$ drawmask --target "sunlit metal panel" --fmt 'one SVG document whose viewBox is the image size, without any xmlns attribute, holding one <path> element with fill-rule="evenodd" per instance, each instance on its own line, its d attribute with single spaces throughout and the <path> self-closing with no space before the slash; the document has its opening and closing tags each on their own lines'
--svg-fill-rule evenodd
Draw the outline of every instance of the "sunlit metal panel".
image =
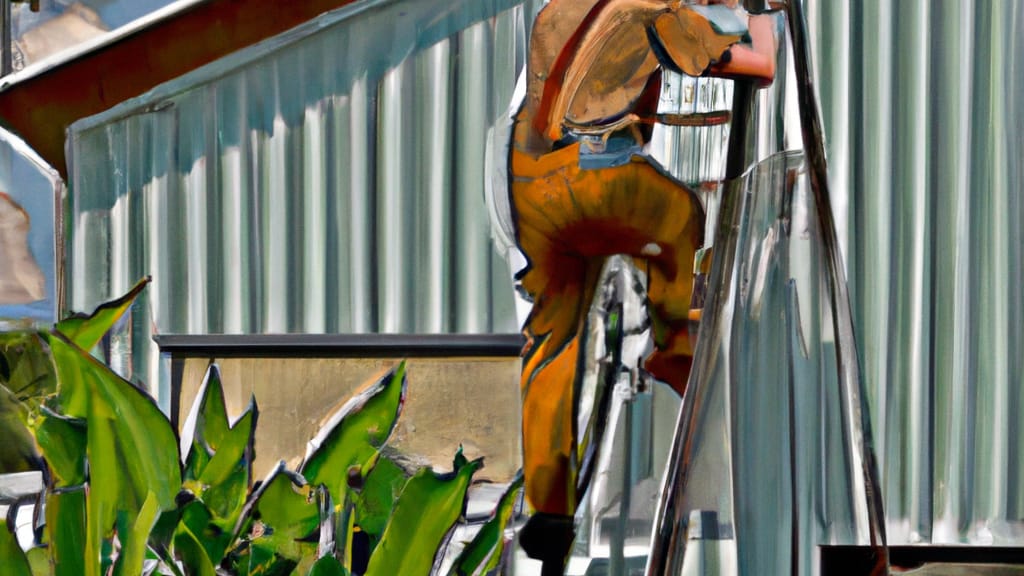
<svg viewBox="0 0 1024 576">
<path fill-rule="evenodd" d="M 1021 231 L 1024 220 L 1021 120 L 1024 79 L 1024 11 L 1018 2 L 906 1 L 867 0 L 848 4 L 811 0 L 819 84 L 830 153 L 830 177 L 847 225 L 847 261 L 865 378 L 868 385 L 891 543 L 957 543 L 1021 545 L 1024 541 L 1024 428 L 1017 423 L 1024 406 L 1024 282 L 1024 238 Z"/>
<path fill-rule="evenodd" d="M 70 129 L 72 250 L 68 260 L 73 309 L 86 310 L 124 290 L 143 275 L 154 277 L 147 301 L 155 320 L 152 326 L 138 318 L 123 333 L 116 363 L 147 381 L 159 381 L 150 338 L 154 330 L 161 333 L 516 333 L 510 268 L 492 249 L 484 192 L 486 133 L 506 107 L 523 57 L 524 12 L 537 9 L 514 2 L 464 2 L 373 2 L 341 10 L 267 43 L 194 72 Z"/>
</svg>

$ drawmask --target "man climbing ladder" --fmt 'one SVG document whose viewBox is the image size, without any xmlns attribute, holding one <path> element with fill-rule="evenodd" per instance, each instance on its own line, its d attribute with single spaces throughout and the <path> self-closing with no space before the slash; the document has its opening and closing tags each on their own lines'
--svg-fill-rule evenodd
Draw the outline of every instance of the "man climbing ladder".
<svg viewBox="0 0 1024 576">
<path fill-rule="evenodd" d="M 527 553 L 560 570 L 572 540 L 572 518 L 581 497 L 575 453 L 575 394 L 580 374 L 580 335 L 605 257 L 616 254 L 630 255 L 648 275 L 648 296 L 656 349 L 644 366 L 651 374 L 683 393 L 693 354 L 687 333 L 695 254 L 703 240 L 704 212 L 696 195 L 648 156 L 645 150 L 655 121 L 663 67 L 693 76 L 706 75 L 755 79 L 767 85 L 774 77 L 776 41 L 770 16 L 751 16 L 733 3 L 693 4 L 661 0 L 553 0 L 538 15 L 531 37 L 525 97 L 514 123 L 509 162 L 509 189 L 517 244 L 529 263 L 517 278 L 534 305 L 523 329 L 528 339 L 522 375 L 524 469 L 527 500 L 535 512 L 520 538 Z"/>
</svg>

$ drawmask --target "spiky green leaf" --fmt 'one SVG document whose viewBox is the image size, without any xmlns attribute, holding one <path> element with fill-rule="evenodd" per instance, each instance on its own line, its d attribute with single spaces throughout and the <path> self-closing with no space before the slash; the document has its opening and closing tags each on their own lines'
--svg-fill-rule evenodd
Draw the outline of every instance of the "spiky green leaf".
<svg viewBox="0 0 1024 576">
<path fill-rule="evenodd" d="M 437 551 L 454 524 L 464 511 L 466 495 L 472 476 L 482 465 L 482 460 L 473 460 L 449 474 L 439 475 L 428 469 L 421 470 L 409 480 L 395 505 L 394 511 L 381 540 L 370 558 L 367 576 L 387 576 L 399 574 L 406 576 L 428 575 L 432 568 Z"/>
<path fill-rule="evenodd" d="M 77 346 L 87 351 L 91 350 L 127 311 L 138 296 L 150 281 L 148 277 L 141 280 L 133 287 L 129 293 L 118 299 L 103 304 L 96 308 L 92 314 L 75 314 L 57 323 L 56 331 L 62 334 Z"/>
<path fill-rule="evenodd" d="M 254 457 L 254 438 L 258 411 L 254 400 L 233 426 L 229 423 L 219 371 L 214 364 L 208 368 L 204 383 L 188 417 L 182 433 L 182 449 L 187 452 L 183 486 L 203 502 L 210 516 L 207 527 L 192 526 L 193 532 L 215 532 L 220 535 L 213 540 L 218 542 L 233 535 L 251 485 L 251 467 Z M 220 563 L 225 547 L 218 545 L 207 549 L 214 564 Z"/>
<path fill-rule="evenodd" d="M 208 368 L 202 385 L 182 429 L 181 450 L 187 456 L 185 478 L 198 478 L 206 464 L 218 449 L 221 443 L 230 433 L 231 428 L 227 413 L 220 373 L 216 364 L 210 364 Z"/>
<path fill-rule="evenodd" d="M 521 471 L 500 499 L 493 516 L 481 529 L 456 559 L 450 571 L 448 576 L 472 576 L 486 574 L 491 570 L 497 567 L 504 549 L 504 531 L 512 515 L 519 492 L 523 485 L 523 476 Z"/>
<path fill-rule="evenodd" d="M 312 485 L 324 484 L 337 501 L 343 501 L 347 486 L 349 469 L 355 465 L 364 469 L 376 458 L 377 450 L 386 442 L 394 427 L 402 406 L 407 386 L 405 363 L 403 362 L 394 369 L 353 397 L 334 414 L 310 445 L 300 471 Z"/>
<path fill-rule="evenodd" d="M 317 492 L 299 476 L 287 470 L 282 461 L 268 477 L 253 496 L 244 516 L 252 521 L 247 531 L 249 543 L 248 574 L 261 574 L 260 570 L 268 570 L 286 560 L 295 564 L 307 558 L 315 561 L 317 548 L 316 534 L 320 524 L 320 504 L 317 500 Z"/>
</svg>

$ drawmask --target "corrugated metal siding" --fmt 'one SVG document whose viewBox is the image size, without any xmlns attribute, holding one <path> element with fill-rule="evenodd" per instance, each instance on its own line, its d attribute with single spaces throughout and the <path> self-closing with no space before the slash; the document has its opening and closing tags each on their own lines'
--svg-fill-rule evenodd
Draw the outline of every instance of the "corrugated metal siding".
<svg viewBox="0 0 1024 576">
<path fill-rule="evenodd" d="M 138 275 L 152 273 L 156 282 L 149 294 L 161 332 L 457 332 L 515 330 L 507 268 L 490 253 L 482 198 L 483 138 L 487 127 L 506 106 L 523 54 L 523 19 L 540 4 L 531 1 L 523 11 L 501 12 L 516 2 L 421 1 L 362 3 L 355 18 L 327 17 L 299 35 L 287 35 L 269 47 L 244 52 L 73 128 L 71 306 L 80 310 L 126 290 Z M 892 542 L 986 542 L 1024 544 L 1023 427 L 1017 422 L 1024 409 L 1024 206 L 1019 193 L 1024 175 L 1022 131 L 1024 8 L 1014 1 L 868 0 L 852 3 L 808 0 L 824 120 L 828 131 L 832 190 L 843 236 Z M 146 354 L 125 355 L 136 369 L 155 370 L 148 322 L 138 319 L 114 341 L 123 350 L 147 350 Z M 675 174 L 690 174 L 687 142 L 665 148 Z M 422 22 L 447 23 L 418 28 L 397 17 L 398 5 Z"/>
<path fill-rule="evenodd" d="M 509 333 L 518 331 L 509 266 L 492 248 L 484 196 L 483 153 L 487 131 L 506 108 L 525 54 L 524 31 L 538 3 L 512 0 L 438 0 L 422 1 L 368 0 L 325 15 L 279 37 L 226 58 L 69 128 L 71 197 L 68 269 L 69 308 L 83 311 L 125 292 L 137 279 L 150 273 L 154 281 L 141 302 L 153 315 L 137 314 L 112 337 L 112 363 L 121 373 L 148 382 L 163 407 L 170 406 L 169 376 L 152 341 L 153 333 Z"/>
<path fill-rule="evenodd" d="M 371 2 L 255 50 L 193 74 L 71 129 L 73 249 L 70 260 L 71 308 L 84 310 L 123 291 L 145 273 L 154 275 L 152 298 L 157 328 L 164 333 L 446 333 L 516 332 L 508 267 L 492 250 L 483 191 L 486 132 L 507 105 L 524 52 L 522 11 L 515 2 L 462 2 Z"/>
<path fill-rule="evenodd" d="M 1024 138 L 1020 129 L 1024 100 L 1024 4 L 1010 0 L 967 2 L 956 0 L 868 0 L 853 2 L 810 1 L 825 125 L 829 135 L 831 179 L 841 217 L 847 217 L 848 267 L 864 374 L 868 385 L 891 542 L 954 542 L 1024 544 L 1024 428 L 1017 422 L 1024 411 L 1024 204 L 1022 200 Z"/>
</svg>

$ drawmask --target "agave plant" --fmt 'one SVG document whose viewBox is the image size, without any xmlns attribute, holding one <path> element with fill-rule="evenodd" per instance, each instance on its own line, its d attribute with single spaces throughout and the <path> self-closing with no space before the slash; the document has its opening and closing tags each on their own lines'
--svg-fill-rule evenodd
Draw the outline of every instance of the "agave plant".
<svg viewBox="0 0 1024 576">
<path fill-rule="evenodd" d="M 255 400 L 233 421 L 228 418 L 219 371 L 212 363 L 179 439 L 168 419 L 145 392 L 119 376 L 88 352 L 126 311 L 145 283 L 141 283 L 128 297 L 99 308 L 93 315 L 76 317 L 58 324 L 54 330 L 0 335 L 0 349 L 8 369 L 0 375 L 0 390 L 12 404 L 22 438 L 32 439 L 17 457 L 43 468 L 46 486 L 35 507 L 41 517 L 33 546 L 24 552 L 10 526 L 0 526 L 0 565 L 9 576 L 166 574 L 171 575 L 411 575 L 435 573 L 454 527 L 464 515 L 468 489 L 483 460 L 468 460 L 458 450 L 450 472 L 439 473 L 427 468 L 409 471 L 388 454 L 386 444 L 402 410 L 407 387 L 404 362 L 373 381 L 335 413 L 312 442 L 297 472 L 280 463 L 263 481 L 253 482 L 252 467 L 258 410 Z M 505 531 L 522 480 L 515 481 L 504 494 L 493 515 L 451 564 L 450 575 L 488 574 L 499 567 Z"/>
</svg>

